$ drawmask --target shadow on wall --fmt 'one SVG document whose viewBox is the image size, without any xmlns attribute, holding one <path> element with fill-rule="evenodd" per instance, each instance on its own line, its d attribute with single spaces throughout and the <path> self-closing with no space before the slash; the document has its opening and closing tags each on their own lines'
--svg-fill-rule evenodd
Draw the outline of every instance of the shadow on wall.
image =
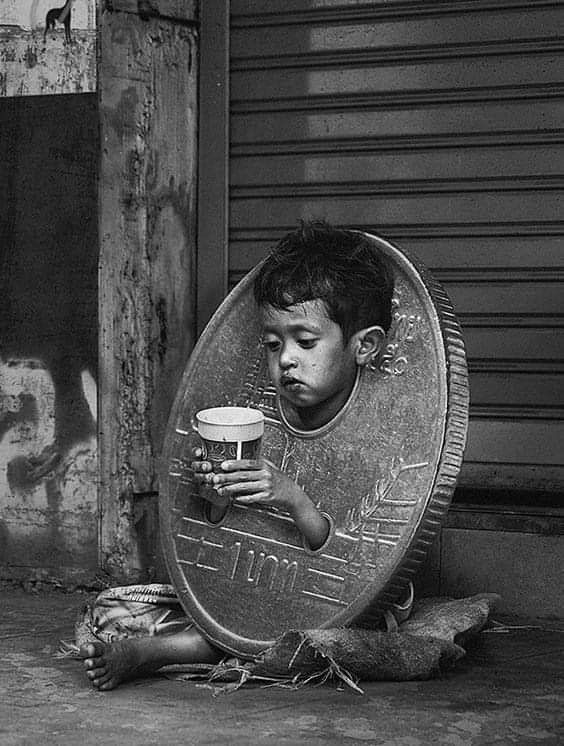
<svg viewBox="0 0 564 746">
<path fill-rule="evenodd" d="M 0 99 L 0 159 L 5 166 L 0 174 L 0 194 L 4 208 L 0 217 L 0 268 L 1 272 L 0 313 L 0 463 L 7 482 L 0 481 L 0 532 L 8 538 L 0 552 L 0 562 L 58 567 L 96 564 L 96 435 L 97 315 L 97 164 L 98 142 L 96 101 L 94 93 Z"/>
</svg>

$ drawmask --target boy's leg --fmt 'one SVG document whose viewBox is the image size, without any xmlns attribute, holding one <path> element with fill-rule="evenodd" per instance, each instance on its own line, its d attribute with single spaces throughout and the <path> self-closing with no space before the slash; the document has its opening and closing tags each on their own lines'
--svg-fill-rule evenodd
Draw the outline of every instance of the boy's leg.
<svg viewBox="0 0 564 746">
<path fill-rule="evenodd" d="M 193 663 L 218 663 L 225 655 L 208 642 L 193 626 L 176 634 L 123 639 L 109 644 L 95 642 L 84 645 L 80 650 L 88 677 L 95 688 L 102 690 L 112 690 L 123 681 L 151 673 L 166 665 Z"/>
</svg>

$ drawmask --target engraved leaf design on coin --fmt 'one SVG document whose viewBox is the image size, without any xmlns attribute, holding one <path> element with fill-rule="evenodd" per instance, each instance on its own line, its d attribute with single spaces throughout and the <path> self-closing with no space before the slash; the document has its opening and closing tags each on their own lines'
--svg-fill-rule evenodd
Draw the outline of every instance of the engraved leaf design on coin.
<svg viewBox="0 0 564 746">
<path fill-rule="evenodd" d="M 348 533 L 353 534 L 364 533 L 367 524 L 375 515 L 382 501 L 387 497 L 402 473 L 411 470 L 427 466 L 429 462 L 424 462 L 413 464 L 405 464 L 403 457 L 394 457 L 390 470 L 387 476 L 377 480 L 372 490 L 362 497 L 359 503 L 347 511 L 345 526 Z"/>
</svg>

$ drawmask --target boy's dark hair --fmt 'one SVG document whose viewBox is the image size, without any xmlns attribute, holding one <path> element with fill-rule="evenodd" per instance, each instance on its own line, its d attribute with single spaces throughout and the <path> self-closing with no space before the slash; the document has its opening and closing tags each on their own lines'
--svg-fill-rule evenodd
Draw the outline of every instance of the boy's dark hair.
<svg viewBox="0 0 564 746">
<path fill-rule="evenodd" d="M 283 310 L 297 303 L 318 299 L 324 302 L 329 318 L 341 326 L 345 343 L 358 330 L 377 324 L 387 332 L 391 323 L 391 305 L 393 290 L 393 275 L 385 260 L 363 234 L 334 227 L 323 221 L 302 221 L 299 228 L 283 237 L 262 265 L 254 283 L 254 296 L 259 307 L 270 306 Z"/>
</svg>

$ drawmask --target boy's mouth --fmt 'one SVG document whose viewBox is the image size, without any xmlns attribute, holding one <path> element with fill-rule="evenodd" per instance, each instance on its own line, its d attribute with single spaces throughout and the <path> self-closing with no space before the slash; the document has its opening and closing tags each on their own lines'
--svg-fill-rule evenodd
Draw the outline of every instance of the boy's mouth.
<svg viewBox="0 0 564 746">
<path fill-rule="evenodd" d="M 282 376 L 281 383 L 282 387 L 286 389 L 293 390 L 297 388 L 303 384 L 300 380 L 290 376 Z"/>
</svg>

